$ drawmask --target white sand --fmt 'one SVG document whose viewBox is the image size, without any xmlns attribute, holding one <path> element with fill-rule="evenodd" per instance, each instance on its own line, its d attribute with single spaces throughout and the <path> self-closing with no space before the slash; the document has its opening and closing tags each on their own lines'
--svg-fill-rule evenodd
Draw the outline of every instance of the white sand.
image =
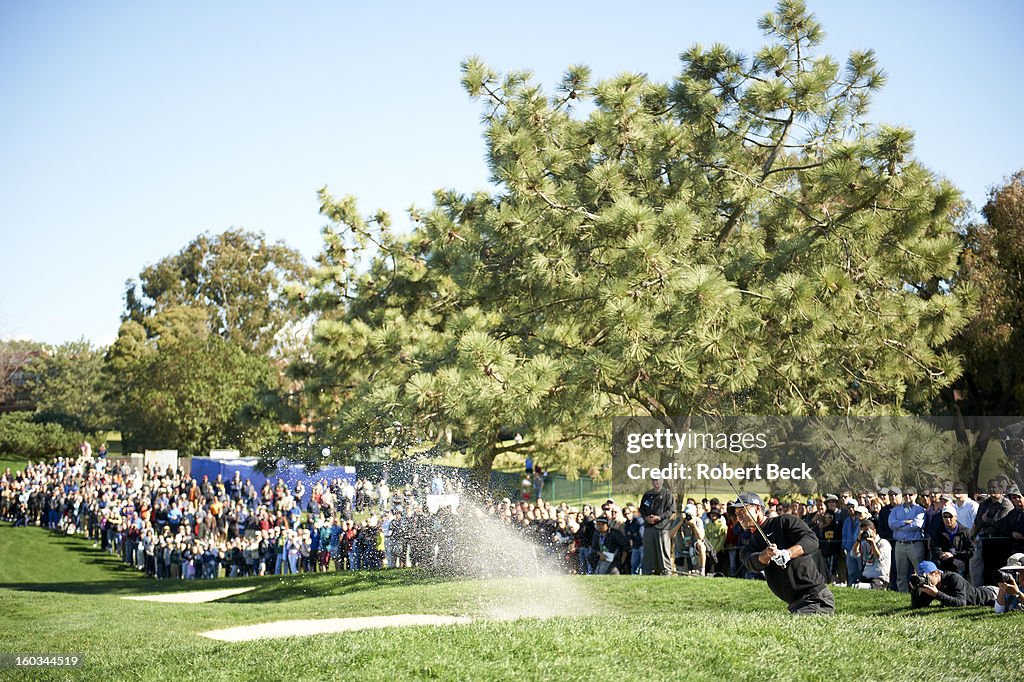
<svg viewBox="0 0 1024 682">
<path fill-rule="evenodd" d="M 168 603 L 205 603 L 247 592 L 256 589 L 255 587 L 236 588 L 172 593 L 165 594 L 122 597 L 128 600 L 161 602 Z"/>
<path fill-rule="evenodd" d="M 310 620 L 287 620 L 216 630 L 200 633 L 204 636 L 215 640 L 234 642 L 270 638 L 278 638 L 304 636 L 379 628 L 409 626 L 467 624 L 473 621 L 469 617 L 416 614 L 404 614 L 388 616 L 341 618 Z"/>
</svg>

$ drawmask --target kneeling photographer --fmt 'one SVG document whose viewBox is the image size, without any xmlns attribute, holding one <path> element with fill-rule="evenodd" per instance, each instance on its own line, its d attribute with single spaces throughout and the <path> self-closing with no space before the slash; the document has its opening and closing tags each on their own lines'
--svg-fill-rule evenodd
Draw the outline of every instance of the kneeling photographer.
<svg viewBox="0 0 1024 682">
<path fill-rule="evenodd" d="M 976 587 L 956 572 L 944 572 L 931 561 L 923 561 L 918 564 L 916 574 L 909 576 L 911 600 L 911 608 L 926 607 L 934 600 L 944 607 L 983 606 L 995 606 L 998 589 L 994 586 L 988 585 Z"/>
<path fill-rule="evenodd" d="M 869 589 L 884 590 L 888 589 L 891 563 L 891 545 L 887 540 L 878 536 L 875 526 L 870 520 L 863 520 L 860 525 L 860 533 L 857 541 L 852 548 L 852 556 L 860 560 L 863 567 L 859 581 L 855 586 L 861 589 Z"/>
<path fill-rule="evenodd" d="M 1021 580 L 1024 575 L 1024 553 L 1017 553 L 1008 558 L 1007 565 L 998 570 L 998 590 L 994 609 L 996 613 L 1024 612 L 1024 593 L 1021 586 Z"/>
</svg>

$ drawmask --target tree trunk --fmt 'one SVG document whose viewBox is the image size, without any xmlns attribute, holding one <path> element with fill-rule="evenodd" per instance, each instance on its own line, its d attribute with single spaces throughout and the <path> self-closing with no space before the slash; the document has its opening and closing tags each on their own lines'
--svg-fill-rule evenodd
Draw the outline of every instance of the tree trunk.
<svg viewBox="0 0 1024 682">
<path fill-rule="evenodd" d="M 479 496 L 482 498 L 489 497 L 491 472 L 496 455 L 497 439 L 492 439 L 484 448 L 471 469 L 471 479 L 473 486 L 472 494 Z"/>
</svg>

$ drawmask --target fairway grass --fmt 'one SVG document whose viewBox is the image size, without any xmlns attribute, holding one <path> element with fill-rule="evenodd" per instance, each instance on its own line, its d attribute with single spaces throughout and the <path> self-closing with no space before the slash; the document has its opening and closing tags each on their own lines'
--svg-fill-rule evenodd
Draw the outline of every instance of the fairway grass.
<svg viewBox="0 0 1024 682">
<path fill-rule="evenodd" d="M 591 615 L 566 614 L 544 619 L 493 620 L 497 606 L 547 599 L 533 579 L 444 580 L 416 571 L 389 571 L 183 582 L 153 581 L 139 576 L 81 539 L 56 536 L 37 528 L 12 528 L 3 523 L 0 534 L 0 653 L 84 654 L 84 667 L 66 670 L 0 671 L 2 679 L 177 680 L 392 680 L 415 679 L 476 680 L 709 680 L 811 680 L 1002 679 L 1020 675 L 1024 620 L 1020 615 L 997 616 L 983 608 L 910 610 L 903 595 L 835 588 L 838 613 L 831 617 L 791 617 L 762 582 L 721 579 L 633 577 L 567 577 L 564 583 L 587 593 Z M 469 624 L 381 629 L 229 644 L 200 636 L 201 632 L 281 620 L 349 618 L 401 614 L 433 614 L 474 618 Z M 237 587 L 258 588 L 214 602 L 193 604 L 126 601 L 121 596 Z"/>
</svg>

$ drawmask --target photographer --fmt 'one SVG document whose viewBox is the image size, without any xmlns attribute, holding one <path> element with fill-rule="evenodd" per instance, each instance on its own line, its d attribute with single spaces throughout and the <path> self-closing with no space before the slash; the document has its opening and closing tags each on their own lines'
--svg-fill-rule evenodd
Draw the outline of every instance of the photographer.
<svg viewBox="0 0 1024 682">
<path fill-rule="evenodd" d="M 677 573 L 687 572 L 692 574 L 705 575 L 705 568 L 707 560 L 707 553 L 704 541 L 706 536 L 703 524 L 699 516 L 697 516 L 695 507 L 688 505 L 677 524 L 673 527 L 670 533 L 671 537 L 675 538 Z"/>
<path fill-rule="evenodd" d="M 1008 558 L 1007 565 L 998 570 L 999 576 L 998 591 L 994 609 L 996 613 L 1019 612 L 1024 612 L 1024 594 L 1021 589 L 1020 580 L 1024 570 L 1024 553 L 1017 553 Z"/>
<path fill-rule="evenodd" d="M 891 546 L 889 542 L 879 536 L 873 523 L 869 520 L 863 520 L 861 524 L 861 531 L 852 551 L 853 556 L 858 559 L 863 567 L 861 573 L 859 581 L 855 586 L 862 589 L 888 590 L 891 562 Z"/>
<path fill-rule="evenodd" d="M 911 608 L 927 607 L 934 599 L 943 607 L 984 606 L 995 606 L 998 589 L 994 586 L 986 585 L 975 587 L 959 574 L 952 572 L 943 572 L 932 561 L 921 561 L 917 567 L 917 573 L 908 578 L 911 596 Z"/>
</svg>

